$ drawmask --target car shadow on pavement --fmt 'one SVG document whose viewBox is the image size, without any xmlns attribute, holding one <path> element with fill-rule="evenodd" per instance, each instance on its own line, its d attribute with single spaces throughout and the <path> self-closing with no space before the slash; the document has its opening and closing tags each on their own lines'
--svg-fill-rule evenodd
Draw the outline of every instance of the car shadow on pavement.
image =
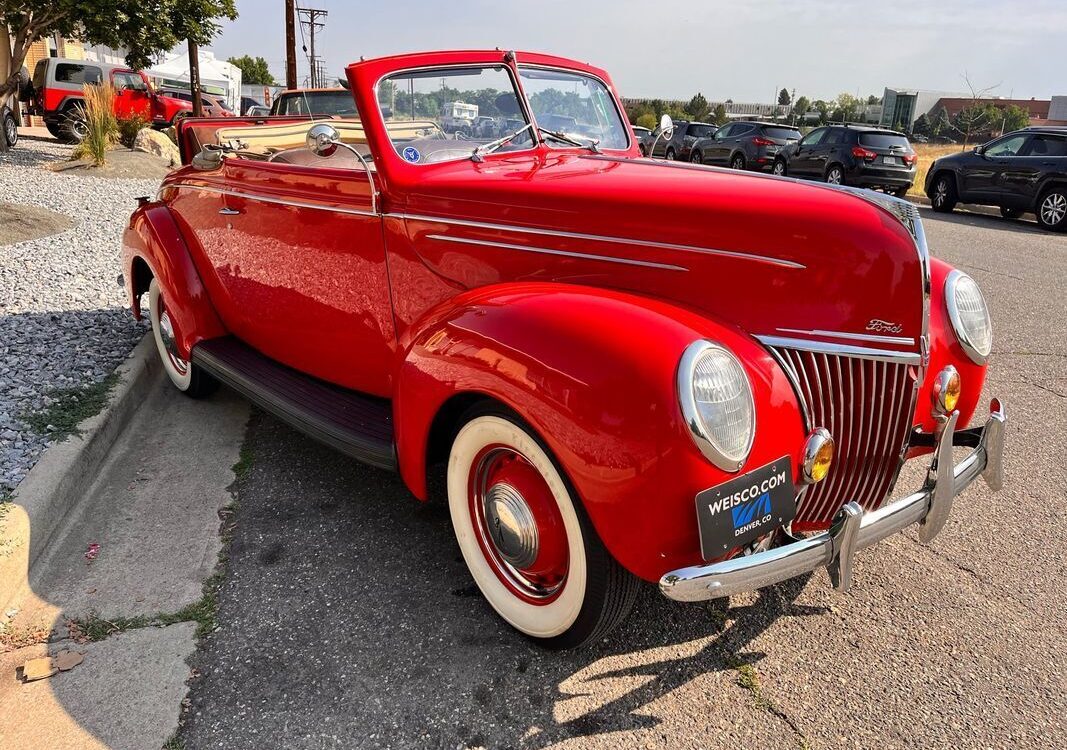
<svg viewBox="0 0 1067 750">
<path fill-rule="evenodd" d="M 951 213 L 938 213 L 927 207 L 919 209 L 925 222 L 934 220 L 983 229 L 994 229 L 1021 233 L 1036 234 L 1052 234 L 1039 226 L 1031 213 L 1021 218 L 1011 219 L 966 211 L 967 206 L 960 206 L 957 210 Z"/>
<path fill-rule="evenodd" d="M 367 468 L 314 443 L 266 415 L 255 414 L 244 445 L 252 467 L 237 484 L 238 509 L 225 580 L 219 594 L 219 630 L 204 639 L 192 666 L 196 673 L 181 735 L 186 747 L 253 746 L 320 747 L 323 735 L 346 747 L 544 747 L 569 738 L 653 728 L 663 719 L 649 714 L 651 704 L 702 675 L 739 670 L 763 658 L 752 643 L 780 618 L 822 615 L 829 610 L 796 603 L 806 578 L 769 588 L 726 611 L 721 604 L 680 604 L 663 598 L 652 584 L 644 587 L 629 621 L 598 643 L 571 651 L 549 652 L 512 630 L 494 613 L 475 588 L 454 539 L 446 503 L 415 501 L 395 475 Z M 739 676 L 730 675 L 723 690 L 738 691 Z"/>
</svg>

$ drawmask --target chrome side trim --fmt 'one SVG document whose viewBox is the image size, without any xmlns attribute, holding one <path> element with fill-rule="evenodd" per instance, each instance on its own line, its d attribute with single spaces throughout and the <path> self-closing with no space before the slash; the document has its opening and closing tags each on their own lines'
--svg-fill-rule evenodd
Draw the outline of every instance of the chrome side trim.
<svg viewBox="0 0 1067 750">
<path fill-rule="evenodd" d="M 849 339 L 881 343 L 907 345 L 911 346 L 915 345 L 915 339 L 910 337 L 900 337 L 824 330 L 818 329 L 777 328 L 776 330 L 783 333 L 789 333 L 820 336 L 832 338 Z"/>
<path fill-rule="evenodd" d="M 367 211 L 338 206 L 331 206 L 279 198 L 214 187 L 181 183 L 162 186 L 157 193 L 157 200 L 164 189 L 179 189 L 194 190 L 238 197 L 259 202 L 290 206 L 353 215 L 373 217 L 379 217 L 383 215 L 372 211 Z"/>
<path fill-rule="evenodd" d="M 720 256 L 765 263 L 782 267 L 797 269 L 803 269 L 807 267 L 792 261 L 766 256 L 702 247 L 620 237 L 569 232 L 564 231 L 476 221 L 405 213 L 386 213 L 386 217 L 415 221 L 432 222 L 498 231 L 612 243 L 641 247 L 647 247 Z"/>
<path fill-rule="evenodd" d="M 686 272 L 690 269 L 684 267 L 660 263 L 592 254 L 572 252 L 532 246 L 514 244 L 435 234 L 426 235 L 426 237 L 433 240 L 505 249 L 576 258 L 667 270 Z"/>
<path fill-rule="evenodd" d="M 842 355 L 878 361 L 901 363 L 917 365 L 921 364 L 921 354 L 914 352 L 902 352 L 880 349 L 785 337 L 758 335 L 754 337 L 767 347 L 784 347 L 804 351 Z"/>
</svg>

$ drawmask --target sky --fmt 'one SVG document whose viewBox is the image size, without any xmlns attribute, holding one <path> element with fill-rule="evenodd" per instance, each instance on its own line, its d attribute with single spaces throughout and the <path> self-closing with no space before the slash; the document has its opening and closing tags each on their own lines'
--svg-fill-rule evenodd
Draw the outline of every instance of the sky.
<svg viewBox="0 0 1067 750">
<path fill-rule="evenodd" d="M 842 0 L 686 0 L 671 3 L 652 0 L 391 0 L 387 3 L 334 0 L 297 0 L 298 6 L 327 9 L 326 27 L 316 37 L 317 52 L 326 58 L 329 75 L 342 75 L 345 64 L 366 57 L 436 49 L 493 48 L 539 51 L 582 60 L 608 70 L 621 96 L 686 100 L 698 91 L 712 101 L 769 102 L 782 87 L 813 99 L 832 99 L 840 93 L 881 95 L 885 86 L 966 92 L 965 72 L 976 89 L 993 88 L 992 95 L 1046 99 L 1067 90 L 1067 0 L 891 0 L 887 2 L 849 2 Z M 284 83 L 284 0 L 238 0 L 239 19 L 226 25 L 211 47 L 220 58 L 247 54 L 266 58 L 277 80 Z M 303 79 L 309 69 L 297 34 L 298 78 Z"/>
</svg>

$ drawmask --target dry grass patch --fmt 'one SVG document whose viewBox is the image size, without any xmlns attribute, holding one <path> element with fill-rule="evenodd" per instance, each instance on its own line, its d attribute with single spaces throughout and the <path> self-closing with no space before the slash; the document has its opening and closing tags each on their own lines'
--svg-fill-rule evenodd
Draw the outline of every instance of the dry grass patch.
<svg viewBox="0 0 1067 750">
<path fill-rule="evenodd" d="M 931 165 L 938 158 L 963 151 L 963 147 L 957 144 L 917 144 L 913 143 L 912 146 L 918 157 L 917 171 L 915 181 L 909 193 L 913 195 L 923 195 L 926 176 Z"/>
</svg>

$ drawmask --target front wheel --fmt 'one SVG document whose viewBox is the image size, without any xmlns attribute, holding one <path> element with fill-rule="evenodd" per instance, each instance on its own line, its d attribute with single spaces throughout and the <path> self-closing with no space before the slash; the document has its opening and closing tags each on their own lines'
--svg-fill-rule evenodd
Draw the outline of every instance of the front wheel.
<svg viewBox="0 0 1067 750">
<path fill-rule="evenodd" d="M 665 153 L 666 160 L 674 161 L 676 158 L 675 152 L 672 148 L 668 148 Z"/>
<path fill-rule="evenodd" d="M 939 212 L 951 212 L 954 208 L 957 202 L 957 195 L 954 181 L 949 175 L 943 174 L 936 179 L 933 188 L 931 197 L 931 205 L 934 211 Z"/>
<path fill-rule="evenodd" d="M 1056 231 L 1067 231 L 1067 188 L 1060 186 L 1056 186 L 1043 193 L 1038 202 L 1036 214 L 1038 222 L 1045 229 Z"/>
<path fill-rule="evenodd" d="M 690 162 L 695 163 L 702 164 L 703 160 L 702 153 L 698 150 L 694 150 L 691 154 Z"/>
<path fill-rule="evenodd" d="M 9 148 L 15 146 L 18 140 L 19 135 L 18 130 L 18 122 L 14 114 L 10 109 L 5 107 L 1 110 L 3 122 L 2 123 L 3 131 Z"/>
<path fill-rule="evenodd" d="M 218 382 L 198 366 L 182 358 L 178 353 L 174 325 L 168 308 L 157 281 L 153 278 L 150 283 L 149 292 L 149 310 L 154 340 L 166 374 L 176 388 L 192 398 L 200 398 L 210 394 L 217 388 Z"/>
<path fill-rule="evenodd" d="M 488 603 L 511 626 L 546 647 L 557 649 L 574 647 L 603 636 L 626 618 L 634 601 L 640 582 L 613 559 L 601 542 L 574 493 L 545 446 L 518 418 L 503 410 L 485 407 L 472 411 L 453 441 L 448 463 L 447 486 L 450 514 L 458 543 L 472 577 Z"/>
<path fill-rule="evenodd" d="M 779 159 L 774 162 L 772 169 L 773 174 L 779 176 L 786 176 L 787 172 L 787 168 L 784 160 Z"/>
</svg>

